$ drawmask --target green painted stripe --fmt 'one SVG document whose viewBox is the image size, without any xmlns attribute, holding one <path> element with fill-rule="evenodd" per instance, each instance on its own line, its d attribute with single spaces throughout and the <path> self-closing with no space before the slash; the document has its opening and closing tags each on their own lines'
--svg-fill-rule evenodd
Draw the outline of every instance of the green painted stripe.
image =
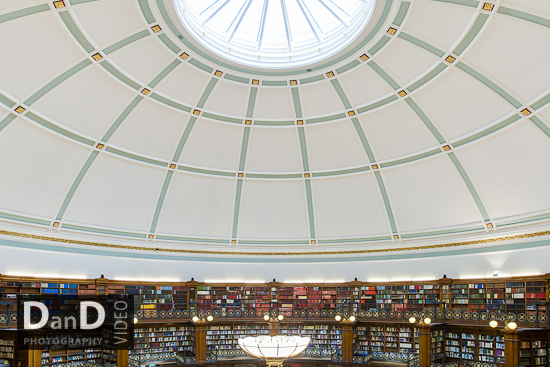
<svg viewBox="0 0 550 367">
<path fill-rule="evenodd" d="M 155 93 L 154 93 L 150 95 L 150 98 L 154 99 L 162 103 L 177 109 L 180 110 L 187 112 L 191 112 L 192 108 L 178 103 L 162 96 Z"/>
<path fill-rule="evenodd" d="M 94 146 L 94 141 L 91 140 L 66 130 L 62 128 L 47 121 L 31 112 L 29 112 L 24 116 L 44 127 L 48 129 L 64 136 L 71 139 L 90 146 Z"/>
<path fill-rule="evenodd" d="M 97 1 L 99 0 L 69 0 L 69 3 L 72 5 L 76 5 L 90 2 Z"/>
<path fill-rule="evenodd" d="M 240 210 L 241 200 L 243 181 L 242 179 L 238 179 L 237 182 L 236 194 L 234 212 L 233 222 L 232 233 L 232 238 L 236 238 L 237 236 L 238 231 L 239 215 Z"/>
<path fill-rule="evenodd" d="M 385 98 L 385 99 L 379 101 L 363 107 L 357 109 L 357 113 L 360 114 L 364 113 L 371 110 L 381 107 L 394 101 L 398 100 L 398 97 L 395 95 L 390 95 L 390 96 Z"/>
<path fill-rule="evenodd" d="M 309 241 L 305 240 L 285 241 L 272 241 L 250 240 L 239 240 L 239 244 L 245 244 L 272 245 L 308 245 Z"/>
<path fill-rule="evenodd" d="M 224 78 L 230 80 L 238 82 L 247 84 L 249 83 L 249 79 L 237 76 L 230 74 L 225 74 Z"/>
<path fill-rule="evenodd" d="M 211 78 L 197 105 L 197 108 L 202 108 L 206 102 L 211 93 L 218 81 L 218 79 L 216 78 Z"/>
<path fill-rule="evenodd" d="M 68 192 L 62 204 L 56 217 L 58 221 L 62 220 L 69 205 L 73 198 L 75 193 L 79 186 L 92 164 L 100 153 L 97 151 L 93 151 L 83 166 L 80 171 Z"/>
<path fill-rule="evenodd" d="M 175 162 L 179 161 L 181 154 L 182 151 L 191 132 L 197 119 L 195 116 L 191 116 L 188 122 L 180 140 L 173 157 L 172 161 Z"/>
<path fill-rule="evenodd" d="M 445 140 L 431 121 L 418 105 L 411 99 L 413 98 L 406 98 L 405 101 L 425 124 L 440 144 L 445 144 L 446 142 Z"/>
<path fill-rule="evenodd" d="M 367 139 L 363 129 L 358 119 L 356 118 L 352 118 L 352 121 L 355 128 L 364 148 L 369 160 L 371 164 L 375 162 L 376 161 L 373 153 Z"/>
<path fill-rule="evenodd" d="M 502 97 L 512 105 L 516 108 L 522 107 L 522 104 L 509 94 L 496 84 L 481 74 L 462 62 L 458 62 L 456 65 L 457 67 L 478 80 L 484 84 Z"/>
<path fill-rule="evenodd" d="M 526 223 L 536 221 L 549 219 L 550 217 L 550 213 L 545 213 L 547 214 L 543 214 L 527 217 L 510 220 L 502 221 L 495 221 L 498 228 L 499 227 L 514 225 Z"/>
<path fill-rule="evenodd" d="M 418 89 L 430 81 L 438 75 L 448 67 L 448 65 L 441 63 L 438 66 L 432 70 L 426 75 L 408 87 L 409 92 L 412 92 Z"/>
<path fill-rule="evenodd" d="M 362 63 L 358 60 L 353 60 L 353 61 L 341 67 L 336 69 L 337 74 L 341 74 L 361 64 Z"/>
<path fill-rule="evenodd" d="M 538 101 L 531 105 L 532 108 L 536 110 L 537 110 L 550 103 L 550 94 L 549 94 L 542 98 Z"/>
<path fill-rule="evenodd" d="M 352 107 L 341 85 L 338 80 L 339 79 L 332 79 L 331 82 L 340 98 L 344 105 L 346 109 L 351 109 Z"/>
<path fill-rule="evenodd" d="M 477 226 L 472 226 L 468 227 L 437 231 L 418 233 L 408 234 L 404 234 L 400 237 L 404 239 L 410 238 L 427 237 L 431 236 L 435 236 L 449 234 L 454 234 L 475 231 L 484 231 L 485 227 L 481 225 Z"/>
<path fill-rule="evenodd" d="M 63 229 L 69 229 L 87 232 L 97 233 L 111 235 L 127 237 L 140 238 L 146 238 L 147 236 L 146 234 L 130 233 L 131 232 L 116 231 L 96 228 L 92 228 L 88 227 L 69 224 L 63 224 Z"/>
<path fill-rule="evenodd" d="M 9 114 L 1 121 L 0 122 L 0 131 L 1 131 L 7 126 L 15 119 L 17 118 L 17 116 L 13 114 Z"/>
<path fill-rule="evenodd" d="M 255 122 L 254 120 L 254 125 L 263 126 L 287 126 L 294 125 L 294 121 L 270 121 L 256 120 Z"/>
<path fill-rule="evenodd" d="M 545 124 L 539 118 L 535 116 L 534 116 L 529 120 L 532 122 L 546 135 L 550 138 L 550 128 Z M 0 126 L 0 131 L 1 129 L 1 124 Z"/>
<path fill-rule="evenodd" d="M 492 134 L 521 119 L 520 115 L 514 114 L 514 115 L 499 123 L 493 126 L 478 133 L 465 138 L 451 144 L 455 147 L 459 147 L 477 140 L 488 135 Z"/>
<path fill-rule="evenodd" d="M 378 171 L 374 171 L 377 182 L 381 193 L 386 210 L 388 218 L 390 222 L 391 230 L 392 228 L 392 233 L 397 233 L 397 230 L 394 217 L 393 212 L 385 186 L 383 179 L 380 172 Z"/>
<path fill-rule="evenodd" d="M 486 222 L 491 220 L 480 197 L 465 170 L 456 156 L 453 152 L 447 154 L 459 172 L 468 188 L 477 205 L 479 210 L 483 217 Z"/>
<path fill-rule="evenodd" d="M 435 1 L 443 2 L 466 6 L 473 7 L 477 8 L 479 4 L 479 1 L 473 0 L 432 0 Z"/>
<path fill-rule="evenodd" d="M 107 61 L 104 61 L 99 64 L 103 67 L 103 68 L 115 77 L 133 89 L 136 90 L 140 89 L 140 84 L 139 84 L 128 77 L 121 72 L 113 66 Z"/>
<path fill-rule="evenodd" d="M 94 51 L 94 47 L 90 43 L 85 37 L 76 24 L 68 11 L 63 11 L 58 13 L 61 18 L 73 36 L 81 46 L 85 49 L 88 54 Z"/>
<path fill-rule="evenodd" d="M 302 178 L 302 174 L 261 174 L 247 173 L 246 176 L 247 178 L 268 179 L 298 179 Z"/>
<path fill-rule="evenodd" d="M 145 18 L 149 25 L 150 24 L 156 22 L 156 21 L 151 10 L 149 5 L 148 0 L 138 0 L 139 5 L 143 14 Z"/>
<path fill-rule="evenodd" d="M 120 150 L 113 147 L 108 147 L 104 149 L 108 152 L 121 156 L 134 160 L 162 167 L 166 167 L 168 163 L 141 156 L 131 153 Z"/>
<path fill-rule="evenodd" d="M 158 35 L 158 38 L 173 52 L 177 54 L 182 50 L 176 45 L 176 44 L 172 42 L 168 36 L 164 33 L 162 33 Z"/>
<path fill-rule="evenodd" d="M 314 214 L 313 201 L 312 196 L 311 181 L 308 179 L 306 179 L 305 182 L 307 200 L 308 208 L 308 212 L 310 231 L 310 236 L 311 238 L 315 238 L 315 229 Z"/>
<path fill-rule="evenodd" d="M 356 173 L 365 172 L 370 170 L 370 166 L 363 166 L 365 167 L 361 167 L 352 169 L 341 170 L 337 171 L 324 172 L 320 172 L 312 173 L 313 178 L 314 177 L 326 177 L 343 175 Z"/>
<path fill-rule="evenodd" d="M 16 215 L 5 213 L 0 212 L 0 218 L 22 222 L 35 224 L 48 226 L 50 225 L 50 221 L 40 220 L 41 219 L 32 218 Z"/>
<path fill-rule="evenodd" d="M 151 88 L 157 87 L 158 83 L 159 83 L 181 63 L 181 61 L 177 59 L 176 59 L 171 63 L 148 84 Z"/>
<path fill-rule="evenodd" d="M 179 167 L 178 165 L 178 170 L 195 173 L 211 175 L 227 177 L 235 177 L 235 173 L 233 172 L 227 172 L 211 170 L 202 169 L 191 167 L 180 165 Z"/>
<path fill-rule="evenodd" d="M 329 244 L 350 243 L 370 242 L 377 241 L 389 241 L 392 239 L 391 236 L 382 236 L 378 237 L 357 238 L 347 239 L 338 239 L 322 240 L 318 240 L 319 245 L 320 244 Z"/>
<path fill-rule="evenodd" d="M 500 6 L 497 12 L 503 14 L 511 16 L 541 25 L 546 27 L 550 27 L 550 20 L 546 18 L 541 17 L 528 13 L 513 9 L 502 6 Z"/>
<path fill-rule="evenodd" d="M 398 84 L 377 64 L 373 61 L 370 61 L 368 64 L 371 68 L 381 76 L 390 86 L 396 90 L 400 89 L 400 88 L 399 84 Z"/>
<path fill-rule="evenodd" d="M 157 239 L 162 240 L 170 241 L 183 242 L 188 242 L 205 243 L 226 244 L 230 241 L 226 240 L 214 239 L 192 238 L 187 237 L 167 236 L 156 236 Z"/>
<path fill-rule="evenodd" d="M 402 2 L 399 9 L 398 13 L 393 23 L 393 24 L 400 27 L 407 14 L 410 7 L 410 2 Z"/>
<path fill-rule="evenodd" d="M 193 58 L 189 60 L 189 63 L 209 73 L 211 73 L 213 70 L 214 69 L 210 67 L 197 60 Z"/>
<path fill-rule="evenodd" d="M 257 95 L 258 88 L 256 87 L 251 87 L 248 104 L 246 117 L 248 118 L 252 118 L 255 104 Z"/>
<path fill-rule="evenodd" d="M 307 147 L 304 128 L 300 127 L 298 128 L 300 144 L 302 156 L 303 167 L 305 172 L 309 171 L 308 155 L 307 151 Z"/>
<path fill-rule="evenodd" d="M 126 38 L 121 40 L 106 48 L 102 51 L 107 55 L 108 55 L 130 44 L 150 35 L 150 33 L 147 29 L 139 32 Z"/>
<path fill-rule="evenodd" d="M 451 256 L 476 255 L 491 253 L 504 253 L 512 251 L 524 251 L 530 249 L 543 249 L 550 246 L 550 241 L 546 240 L 531 242 L 524 242 L 509 244 L 475 247 L 468 246 L 458 249 L 445 249 L 430 251 L 415 251 L 414 247 L 409 251 L 373 256 L 373 254 L 353 254 L 345 257 L 323 256 L 288 256 L 282 257 L 260 256 L 241 256 L 237 250 L 234 256 L 227 255 L 223 257 L 210 255 L 200 256 L 186 254 L 182 255 L 173 253 L 164 254 L 147 251 L 130 252 L 122 249 L 116 252 L 112 249 L 104 250 L 97 247 L 69 247 L 50 243 L 46 244 L 0 239 L 0 246 L 18 249 L 25 249 L 58 253 L 97 256 L 104 256 L 108 258 L 119 258 L 149 260 L 178 261 L 185 265 L 186 262 L 206 263 L 205 267 L 212 263 L 233 263 L 240 267 L 244 263 L 260 264 L 271 263 L 291 264 L 312 263 L 324 263 L 369 262 L 420 259 L 430 259 L 447 258 Z M 156 236 L 160 239 L 171 239 L 175 241 L 206 242 L 227 244 L 229 240 L 189 239 L 178 237 Z"/>
<path fill-rule="evenodd" d="M 426 158 L 437 154 L 442 153 L 442 151 L 439 148 L 435 149 L 422 153 L 406 158 L 379 164 L 382 168 L 386 168 L 411 162 Z"/>
<path fill-rule="evenodd" d="M 242 121 L 243 120 L 234 118 L 218 115 L 206 112 L 204 112 L 203 115 L 204 118 L 209 118 L 215 120 L 222 121 L 239 124 L 242 124 Z"/>
<path fill-rule="evenodd" d="M 155 211 L 153 219 L 150 230 L 150 233 L 155 233 L 158 222 L 159 216 L 164 203 L 167 191 L 173 175 L 174 171 L 168 170 L 164 183 L 161 190 Z"/>
<path fill-rule="evenodd" d="M 102 141 L 104 142 L 108 142 L 108 141 L 121 124 L 142 100 L 144 98 L 139 95 L 132 100 L 132 101 L 115 121 L 113 124 L 104 136 L 103 135 Z"/>
<path fill-rule="evenodd" d="M 291 88 L 293 100 L 295 111 L 296 116 L 298 119 L 302 118 L 302 114 L 300 98 L 298 88 L 294 87 L 295 88 Z"/>
<path fill-rule="evenodd" d="M 401 32 L 398 36 L 398 37 L 416 45 L 438 56 L 438 57 L 442 57 L 446 55 L 446 53 L 438 48 L 407 33 L 403 32 Z"/>
<path fill-rule="evenodd" d="M 306 84 L 318 81 L 323 80 L 325 79 L 323 75 L 321 75 L 323 74 L 307 78 L 301 79 L 300 80 L 300 84 Z"/>
<path fill-rule="evenodd" d="M 375 55 L 378 52 L 390 41 L 391 37 L 385 35 L 368 51 L 371 55 Z"/>
<path fill-rule="evenodd" d="M 245 127 L 245 128 L 243 132 L 243 138 L 241 148 L 241 152 L 239 164 L 239 170 L 240 172 L 244 171 L 247 153 L 248 144 L 249 140 L 250 132 L 250 127 Z"/>
<path fill-rule="evenodd" d="M 19 18 L 30 15 L 45 11 L 49 11 L 50 9 L 49 5 L 47 4 L 42 4 L 34 6 L 18 10 L 8 13 L 0 15 L 0 23 L 1 23 Z"/>
<path fill-rule="evenodd" d="M 308 124 L 312 124 L 316 123 L 332 121 L 337 120 L 344 119 L 348 116 L 344 113 L 340 113 L 338 114 L 311 119 L 307 119 L 306 122 Z"/>
<path fill-rule="evenodd" d="M 287 81 L 262 81 L 262 85 L 265 86 L 286 86 L 288 84 Z"/>
<path fill-rule="evenodd" d="M 0 92 L 0 103 L 1 103 L 6 106 L 10 108 L 10 109 L 14 107 L 15 106 L 15 102 L 11 101 L 10 99 L 6 97 L 2 94 Z"/>
<path fill-rule="evenodd" d="M 85 68 L 93 62 L 89 59 L 85 59 L 62 74 L 54 79 L 39 90 L 30 97 L 23 103 L 30 106 L 46 94 L 69 78 Z"/>
<path fill-rule="evenodd" d="M 480 13 L 474 24 L 467 34 L 460 43 L 454 51 L 455 55 L 461 55 L 471 43 L 479 33 L 485 24 L 489 17 L 489 15 L 484 13 Z"/>
</svg>

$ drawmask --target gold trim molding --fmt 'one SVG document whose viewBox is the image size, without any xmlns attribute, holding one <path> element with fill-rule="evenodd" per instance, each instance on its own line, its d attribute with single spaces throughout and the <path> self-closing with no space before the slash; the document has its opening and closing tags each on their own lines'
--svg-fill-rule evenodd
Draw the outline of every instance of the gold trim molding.
<svg viewBox="0 0 550 367">
<path fill-rule="evenodd" d="M 65 239 L 60 239 L 52 237 L 33 235 L 15 232 L 0 230 L 0 235 L 17 237 L 80 245 L 128 250 L 148 251 L 153 252 L 178 253 L 200 254 L 221 255 L 232 255 L 236 256 L 240 255 L 255 256 L 295 256 L 328 255 L 353 254 L 377 253 L 410 251 L 414 251 L 473 245 L 499 242 L 550 235 L 550 231 L 539 232 L 528 234 L 502 237 L 490 239 L 462 242 L 446 244 L 407 247 L 365 250 L 335 251 L 290 252 L 281 253 L 265 252 L 244 252 L 191 250 L 177 249 L 152 248 L 137 246 L 118 245 Z"/>
</svg>

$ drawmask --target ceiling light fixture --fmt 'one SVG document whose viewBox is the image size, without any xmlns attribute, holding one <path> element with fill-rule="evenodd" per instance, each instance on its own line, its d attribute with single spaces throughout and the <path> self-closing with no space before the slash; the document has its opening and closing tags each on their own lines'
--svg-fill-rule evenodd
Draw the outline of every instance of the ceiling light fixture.
<svg viewBox="0 0 550 367">
<path fill-rule="evenodd" d="M 239 346 L 248 354 L 265 360 L 268 367 L 277 366 L 282 366 L 284 360 L 291 357 L 299 354 L 306 349 L 310 342 L 310 338 L 306 337 L 277 335 L 278 336 L 270 336 L 248 337 L 238 339 Z"/>
</svg>

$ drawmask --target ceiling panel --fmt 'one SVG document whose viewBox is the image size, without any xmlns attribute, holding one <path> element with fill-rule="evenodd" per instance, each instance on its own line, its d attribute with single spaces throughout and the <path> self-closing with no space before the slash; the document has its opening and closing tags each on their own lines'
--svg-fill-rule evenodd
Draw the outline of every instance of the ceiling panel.
<svg viewBox="0 0 550 367">
<path fill-rule="evenodd" d="M 332 114 L 342 112 L 345 108 L 330 81 L 325 81 L 317 83 L 300 86 L 300 90 L 301 102 L 303 114 L 307 117 Z"/>
<path fill-rule="evenodd" d="M 208 82 L 211 78 L 207 73 L 202 72 L 186 63 L 182 63 L 175 70 L 156 87 L 157 90 L 167 96 L 188 106 L 193 106 L 197 104 Z"/>
<path fill-rule="evenodd" d="M 500 5 L 503 6 L 508 7 L 547 18 L 550 18 L 550 9 L 548 6 L 548 0 L 531 0 L 527 1 L 523 0 L 501 0 Z"/>
<path fill-rule="evenodd" d="M 0 3 L 0 14 L 8 13 L 22 9 L 34 6 L 44 4 L 44 0 L 2 0 Z"/>
<path fill-rule="evenodd" d="M 294 106 L 291 100 L 290 90 L 287 88 L 259 88 L 254 115 L 256 119 L 295 119 Z"/>
<path fill-rule="evenodd" d="M 395 91 L 371 68 L 368 66 L 364 65 L 353 69 L 349 72 L 337 77 L 346 92 L 346 95 L 353 107 L 356 107 L 374 101 Z"/>
<path fill-rule="evenodd" d="M 233 83 L 222 80 L 219 80 L 206 105 L 205 104 L 205 109 L 213 112 L 217 114 L 234 116 L 239 117 L 245 116 L 250 92 L 250 88 L 243 84 Z"/>
<path fill-rule="evenodd" d="M 249 145 L 247 153 L 247 159 L 246 170 L 256 172 L 302 172 L 301 156 L 298 133 L 296 127 L 284 128 L 277 128 L 255 127 L 251 132 Z"/>
</svg>

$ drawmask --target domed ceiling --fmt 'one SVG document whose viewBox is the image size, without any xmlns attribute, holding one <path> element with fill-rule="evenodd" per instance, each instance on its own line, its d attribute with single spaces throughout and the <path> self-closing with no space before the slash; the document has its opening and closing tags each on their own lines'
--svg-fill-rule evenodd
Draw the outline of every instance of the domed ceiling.
<svg viewBox="0 0 550 367">
<path fill-rule="evenodd" d="M 445 244 L 535 233 L 550 229 L 550 73 L 550 6 L 547 0 L 413 0 L 377 0 L 370 20 L 363 32 L 342 51 L 307 66 L 279 69 L 244 66 L 210 52 L 189 34 L 179 19 L 173 0 L 1 0 L 0 5 L 0 139 L 0 219 L 4 234 L 55 238 L 93 244 L 110 244 L 139 248 L 221 253 L 308 253 L 391 250 L 433 244 Z"/>
</svg>

